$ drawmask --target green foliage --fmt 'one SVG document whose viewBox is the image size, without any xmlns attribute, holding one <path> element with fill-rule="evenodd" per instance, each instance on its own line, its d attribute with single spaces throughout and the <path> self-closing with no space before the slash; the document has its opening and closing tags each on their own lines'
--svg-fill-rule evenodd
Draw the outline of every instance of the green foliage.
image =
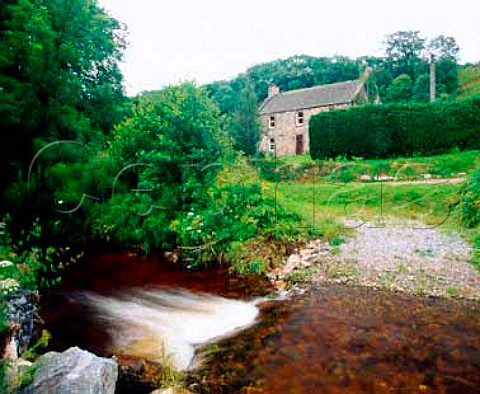
<svg viewBox="0 0 480 394">
<path fill-rule="evenodd" d="M 133 108 L 132 115 L 114 129 L 114 139 L 110 144 L 106 154 L 115 164 L 116 174 L 113 184 L 112 197 L 102 204 L 95 205 L 90 216 L 93 234 L 97 237 L 124 246 L 142 246 L 146 251 L 158 247 L 173 248 L 175 234 L 170 225 L 183 212 L 189 212 L 190 208 L 206 199 L 205 192 L 214 181 L 219 167 L 216 161 L 220 158 L 221 146 L 219 142 L 220 130 L 220 121 L 217 108 L 207 96 L 204 90 L 197 87 L 192 83 L 186 83 L 149 94 Z"/>
<path fill-rule="evenodd" d="M 386 55 L 389 57 L 401 67 L 405 68 L 403 72 L 411 76 L 413 75 L 414 61 L 420 58 L 421 54 L 425 47 L 426 40 L 420 36 L 420 31 L 399 31 L 386 36 Z"/>
<path fill-rule="evenodd" d="M 439 35 L 432 39 L 428 44 L 428 51 L 432 54 L 438 59 L 457 60 L 460 49 L 454 38 L 449 36 Z"/>
<path fill-rule="evenodd" d="M 202 209 L 193 208 L 184 217 L 173 224 L 175 231 L 178 235 L 178 242 L 193 267 L 211 261 L 224 259 L 251 272 L 264 266 L 255 263 L 250 259 L 246 259 L 241 252 L 246 251 L 244 243 L 260 238 L 268 237 L 276 241 L 291 241 L 302 232 L 294 228 L 299 221 L 299 217 L 282 209 L 273 199 L 264 197 L 258 184 L 250 185 L 230 185 L 212 188 L 210 202 Z M 245 267 L 246 263 L 250 268 Z"/>
<path fill-rule="evenodd" d="M 445 103 L 400 105 L 396 104 L 378 106 L 378 105 L 359 107 L 349 109 L 318 114 L 311 118 L 309 130 L 310 134 L 310 153 L 313 159 L 333 158 L 343 154 L 349 157 L 380 158 L 387 157 L 421 155 L 431 155 L 445 153 L 455 147 L 461 150 L 476 149 L 480 148 L 480 127 L 478 120 L 480 113 L 480 100 L 474 99 L 468 101 Z"/>
<path fill-rule="evenodd" d="M 9 297 L 20 289 L 28 289 L 33 290 L 39 288 L 43 288 L 60 283 L 60 267 L 54 263 L 53 258 L 57 251 L 53 248 L 48 248 L 44 251 L 37 246 L 40 235 L 40 228 L 38 220 L 35 222 L 31 230 L 22 234 L 22 238 L 16 243 L 13 243 L 8 232 L 7 226 L 9 222 L 8 216 L 5 221 L 1 224 L 0 233 L 0 338 L 9 331 L 9 326 L 7 322 L 6 307 Z M 5 382 L 3 381 L 5 369 L 0 364 L 0 388 Z M 33 350 L 41 346 L 40 342 Z"/>
<path fill-rule="evenodd" d="M 458 92 L 458 99 L 466 99 L 478 96 L 480 96 L 480 65 L 470 65 L 459 68 L 459 80 L 460 88 Z"/>
<path fill-rule="evenodd" d="M 473 255 L 471 261 L 471 262 L 478 271 L 480 271 L 480 234 L 478 234 L 474 240 L 474 244 Z"/>
<path fill-rule="evenodd" d="M 413 101 L 418 102 L 430 102 L 430 76 L 427 74 L 421 74 L 415 81 L 412 90 L 412 97 Z"/>
<path fill-rule="evenodd" d="M 330 240 L 330 245 L 333 246 L 338 246 L 342 245 L 345 241 L 342 237 L 336 237 Z"/>
<path fill-rule="evenodd" d="M 293 271 L 290 275 L 289 279 L 292 283 L 296 283 L 309 282 L 315 273 L 315 270 L 311 267 L 307 267 L 305 268 L 300 268 Z"/>
<path fill-rule="evenodd" d="M 29 232 L 22 232 L 22 237 L 17 243 L 13 243 L 6 228 L 3 228 L 1 232 L 0 249 L 0 260 L 4 260 L 4 266 L 0 268 L 0 281 L 2 281 L 2 291 L 4 295 L 19 289 L 34 289 L 48 287 L 60 283 L 61 279 L 60 274 L 62 267 L 55 261 L 58 256 L 57 250 L 53 247 L 49 247 L 44 250 L 37 245 L 41 235 L 41 231 L 38 219 Z"/>
<path fill-rule="evenodd" d="M 480 226 L 480 171 L 476 171 L 472 176 L 469 184 L 462 192 L 461 200 L 459 206 L 460 211 L 463 225 L 468 228 L 475 228 Z M 477 237 L 477 242 L 479 242 Z"/>
<path fill-rule="evenodd" d="M 436 89 L 437 95 L 441 98 L 455 98 L 455 97 L 459 84 L 458 66 L 456 60 L 448 57 L 446 58 L 441 58 L 436 61 Z"/>
<path fill-rule="evenodd" d="M 311 87 L 317 85 L 345 81 L 359 78 L 360 72 L 360 61 L 341 56 L 328 57 L 314 57 L 303 55 L 298 55 L 289 58 L 256 65 L 250 68 L 243 74 L 230 81 L 219 81 L 207 85 L 207 89 L 210 95 L 217 103 L 223 113 L 234 113 L 239 92 L 244 89 L 244 80 L 250 80 L 254 87 L 258 103 L 262 102 L 268 95 L 268 85 L 272 83 L 280 87 L 282 91 Z"/>
<path fill-rule="evenodd" d="M 2 19 L 0 26 L 0 142 L 3 149 L 0 164 L 4 171 L 0 183 L 2 194 L 2 213 L 9 212 L 12 216 L 12 237 L 16 240 L 21 237 L 20 230 L 29 226 L 35 218 L 39 218 L 43 236 L 38 245 L 45 253 L 48 245 L 72 241 L 77 244 L 81 243 L 89 200 L 74 215 L 60 214 L 59 200 L 73 208 L 79 203 L 84 193 L 90 195 L 97 186 L 97 174 L 101 171 L 91 171 L 98 151 L 114 124 L 122 118 L 125 109 L 121 74 L 118 66 L 125 44 L 123 26 L 99 7 L 96 0 L 74 0 L 66 2 L 62 0 L 18 0 L 0 4 Z M 51 143 L 63 140 L 73 140 L 84 147 L 77 145 L 48 147 L 32 164 L 32 158 Z"/>
<path fill-rule="evenodd" d="M 374 69 L 373 79 L 377 86 L 381 99 L 391 102 L 399 102 L 412 101 L 426 102 L 429 98 L 429 61 L 428 54 L 435 54 L 436 68 L 436 78 L 437 96 L 443 99 L 455 96 L 458 85 L 458 53 L 459 49 L 454 38 L 441 35 L 433 38 L 429 41 L 422 37 L 418 31 L 400 31 L 386 36 L 385 58 L 366 58 L 366 60 Z M 399 89 L 399 86 L 392 86 L 393 82 L 402 75 L 408 75 L 413 85 L 413 96 L 410 92 L 410 83 L 405 80 L 401 83 L 397 80 L 395 85 L 399 84 L 405 89 Z"/>
<path fill-rule="evenodd" d="M 252 156 L 256 154 L 258 149 L 258 145 L 260 138 L 260 127 L 257 100 L 253 84 L 250 80 L 246 80 L 244 88 L 239 93 L 236 101 L 235 112 L 233 113 L 230 125 L 231 132 L 235 143 L 235 149 L 244 152 L 247 156 Z"/>
<path fill-rule="evenodd" d="M 33 346 L 29 347 L 21 356 L 22 359 L 30 361 L 35 361 L 35 359 L 39 357 L 38 351 L 47 349 L 50 341 L 52 337 L 51 333 L 47 330 L 42 330 L 40 338 L 36 342 Z"/>
</svg>

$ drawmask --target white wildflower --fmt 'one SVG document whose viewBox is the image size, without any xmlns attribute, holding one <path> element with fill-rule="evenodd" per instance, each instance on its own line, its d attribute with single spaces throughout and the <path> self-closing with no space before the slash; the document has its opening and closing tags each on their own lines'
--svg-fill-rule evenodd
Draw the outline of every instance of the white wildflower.
<svg viewBox="0 0 480 394">
<path fill-rule="evenodd" d="M 15 280 L 11 278 L 7 278 L 9 279 L 1 280 L 0 283 L 0 291 L 7 292 L 13 291 L 19 288 L 20 287 L 18 282 Z"/>
<path fill-rule="evenodd" d="M 10 261 L 5 260 L 0 262 L 0 268 L 4 268 L 8 267 L 13 266 L 13 263 Z"/>
</svg>

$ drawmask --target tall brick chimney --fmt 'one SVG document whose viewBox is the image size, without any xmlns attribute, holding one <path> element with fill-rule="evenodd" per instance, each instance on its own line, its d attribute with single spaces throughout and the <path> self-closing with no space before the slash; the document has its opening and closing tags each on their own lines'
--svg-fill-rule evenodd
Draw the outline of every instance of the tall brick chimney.
<svg viewBox="0 0 480 394">
<path fill-rule="evenodd" d="M 268 88 L 268 97 L 271 97 L 279 93 L 280 93 L 280 88 L 277 86 L 273 84 L 270 84 Z"/>
</svg>

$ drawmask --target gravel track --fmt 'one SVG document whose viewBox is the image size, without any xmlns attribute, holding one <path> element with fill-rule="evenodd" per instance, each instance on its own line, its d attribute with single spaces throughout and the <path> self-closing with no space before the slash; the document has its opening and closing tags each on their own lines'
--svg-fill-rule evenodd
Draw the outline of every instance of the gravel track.
<svg viewBox="0 0 480 394">
<path fill-rule="evenodd" d="M 454 231 L 448 232 L 438 228 L 420 228 L 412 222 L 409 226 L 396 224 L 392 221 L 376 228 L 367 224 L 355 228 L 349 236 L 345 237 L 343 245 L 332 246 L 318 240 L 311 241 L 305 248 L 290 256 L 284 267 L 279 271 L 274 272 L 276 279 L 293 278 L 318 282 L 338 283 L 367 286 L 425 296 L 440 296 L 480 300 L 480 273 L 469 262 L 472 255 L 472 248 Z"/>
</svg>

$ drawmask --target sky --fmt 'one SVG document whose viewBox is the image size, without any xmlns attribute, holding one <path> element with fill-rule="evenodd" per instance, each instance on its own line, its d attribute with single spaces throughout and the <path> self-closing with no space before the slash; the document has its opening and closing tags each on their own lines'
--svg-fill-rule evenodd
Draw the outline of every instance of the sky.
<svg viewBox="0 0 480 394">
<path fill-rule="evenodd" d="M 152 90 L 187 80 L 194 80 L 200 84 L 225 79 L 230 79 L 256 64 L 300 54 L 320 56 L 344 55 L 354 57 L 365 55 L 383 55 L 385 35 L 402 30 L 419 30 L 426 39 L 441 34 L 454 37 L 461 48 L 460 62 L 478 62 L 480 58 L 480 2 L 476 0 L 403 0 L 399 1 L 379 0 L 297 0 L 293 1 L 271 0 L 197 0 L 99 0 L 99 4 L 113 16 L 128 26 L 128 47 L 122 67 L 127 93 L 132 95 L 145 90 Z"/>
</svg>

